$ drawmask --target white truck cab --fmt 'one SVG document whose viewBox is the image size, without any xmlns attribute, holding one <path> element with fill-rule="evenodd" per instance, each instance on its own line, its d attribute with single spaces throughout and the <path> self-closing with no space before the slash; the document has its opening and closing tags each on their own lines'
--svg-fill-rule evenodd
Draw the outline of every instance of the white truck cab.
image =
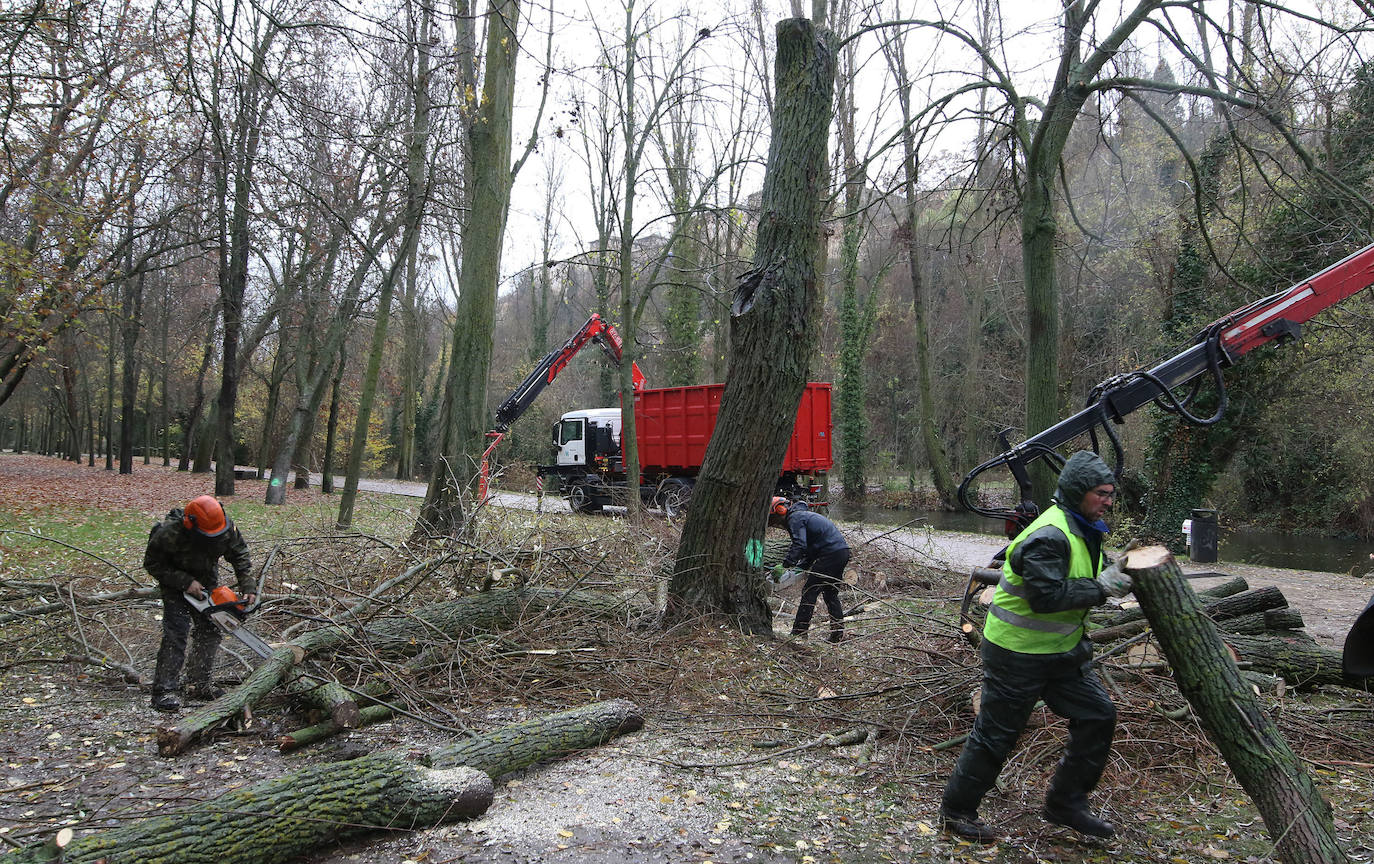
<svg viewBox="0 0 1374 864">
<path fill-rule="evenodd" d="M 598 447 L 596 434 L 598 429 L 609 429 L 610 441 L 618 453 L 621 428 L 621 412 L 619 408 L 603 408 L 572 411 L 562 415 L 559 422 L 553 426 L 553 443 L 559 448 L 556 460 L 558 466 L 587 466 L 589 459 L 599 455 L 605 455 L 605 432 Z"/>
</svg>

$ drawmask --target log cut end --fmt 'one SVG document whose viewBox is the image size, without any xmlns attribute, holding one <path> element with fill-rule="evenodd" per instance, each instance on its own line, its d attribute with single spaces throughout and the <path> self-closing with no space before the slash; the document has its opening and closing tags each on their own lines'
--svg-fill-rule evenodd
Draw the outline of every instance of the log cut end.
<svg viewBox="0 0 1374 864">
<path fill-rule="evenodd" d="M 485 813 L 492 803 L 494 796 L 494 784 L 490 776 L 479 770 L 467 767 L 425 770 L 423 782 L 428 789 L 449 801 L 450 805 L 444 812 L 443 821 L 475 818 Z"/>
<path fill-rule="evenodd" d="M 1146 570 L 1159 567 L 1173 558 L 1172 554 L 1165 546 L 1148 546 L 1129 551 L 1122 559 L 1122 569 L 1130 571 Z"/>
<path fill-rule="evenodd" d="M 195 739 L 195 733 L 179 727 L 162 727 L 157 730 L 158 755 L 164 757 L 169 757 L 178 755 L 188 748 Z"/>
</svg>

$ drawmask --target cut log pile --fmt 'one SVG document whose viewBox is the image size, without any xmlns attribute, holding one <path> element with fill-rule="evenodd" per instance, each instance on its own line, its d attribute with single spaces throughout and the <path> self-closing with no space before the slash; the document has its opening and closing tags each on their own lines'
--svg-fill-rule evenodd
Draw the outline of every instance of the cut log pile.
<svg viewBox="0 0 1374 864">
<path fill-rule="evenodd" d="M 1275 586 L 1251 589 L 1243 578 L 1232 577 L 1223 583 L 1196 593 L 1201 612 L 1214 624 L 1223 642 L 1241 668 L 1280 677 L 1288 684 L 1302 688 L 1326 684 L 1342 685 L 1364 689 L 1364 680 L 1343 675 L 1340 652 L 1320 645 L 1303 630 L 1304 623 L 1300 610 L 1290 607 L 1281 589 Z M 1099 613 L 1093 620 L 1101 626 L 1090 634 L 1092 639 L 1098 645 L 1108 645 L 1118 640 L 1136 636 L 1148 629 L 1142 602 L 1115 613 Z"/>
</svg>

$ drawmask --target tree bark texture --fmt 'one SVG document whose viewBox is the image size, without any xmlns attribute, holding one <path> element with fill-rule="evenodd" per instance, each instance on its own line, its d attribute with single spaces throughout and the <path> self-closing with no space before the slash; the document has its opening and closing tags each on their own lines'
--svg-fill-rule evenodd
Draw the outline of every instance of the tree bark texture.
<svg viewBox="0 0 1374 864">
<path fill-rule="evenodd" d="M 471 219 L 463 234 L 461 284 L 451 343 L 451 360 L 440 415 L 440 442 L 416 530 L 421 536 L 429 530 L 442 535 L 456 534 L 466 522 L 463 497 L 472 493 L 491 418 L 487 411 L 487 392 L 502 248 L 511 195 L 511 132 L 521 3 L 517 0 L 491 0 L 487 14 L 486 60 L 481 102 L 470 131 L 472 151 Z"/>
<path fill-rule="evenodd" d="M 264 864 L 292 861 L 337 840 L 381 830 L 418 830 L 482 814 L 491 805 L 494 777 L 588 748 L 643 728 L 643 717 L 633 702 L 613 700 L 514 724 L 428 754 L 423 765 L 410 761 L 408 752 L 386 751 L 347 761 L 316 765 L 226 794 L 182 812 L 153 817 L 126 827 L 78 838 L 66 847 L 64 863 L 135 861 L 145 864 Z M 48 860 L 41 845 L 15 852 L 5 861 L 20 864 Z"/>
<path fill-rule="evenodd" d="M 402 754 L 386 752 L 342 762 L 319 765 L 236 790 L 186 812 L 163 814 L 122 828 L 77 838 L 66 849 L 62 864 L 128 861 L 143 864 L 268 864 L 291 861 L 338 840 L 380 830 L 416 830 L 483 814 L 494 796 L 491 778 L 476 769 L 458 768 L 435 770 L 411 763 Z M 12 854 L 14 864 L 47 860 L 38 849 L 26 849 Z"/>
<path fill-rule="evenodd" d="M 1228 633 L 1248 635 L 1257 635 L 1272 631 L 1297 631 L 1303 629 L 1304 623 L 1301 612 L 1290 607 L 1283 607 L 1218 620 L 1219 629 Z"/>
<path fill-rule="evenodd" d="M 696 613 L 723 614 L 735 620 L 744 632 L 771 634 L 771 618 L 759 569 L 767 507 L 789 439 L 804 386 L 818 326 L 815 321 L 820 284 L 816 267 L 821 246 L 820 224 L 835 71 L 836 39 L 828 30 L 818 30 L 806 19 L 787 19 L 777 25 L 776 75 L 778 96 L 762 199 L 755 263 L 736 288 L 731 317 L 730 362 L 718 418 L 689 507 L 669 592 L 669 619 L 680 619 Z"/>
<path fill-rule="evenodd" d="M 1347 860 L 1335 839 L 1331 808 L 1239 673 L 1212 620 L 1207 617 L 1173 557 L 1162 547 L 1150 547 L 1129 552 L 1123 568 L 1133 576 L 1134 590 L 1175 673 L 1175 679 L 1211 739 L 1257 807 L 1273 839 L 1279 857 L 1288 864 L 1330 864 Z"/>
<path fill-rule="evenodd" d="M 1282 677 L 1288 683 L 1300 688 L 1307 688 L 1323 685 L 1339 685 L 1365 690 L 1363 679 L 1345 675 L 1342 668 L 1342 657 L 1339 651 L 1321 646 L 1304 634 L 1286 633 L 1272 633 L 1265 635 L 1249 635 L 1233 633 L 1223 633 L 1222 638 L 1228 647 L 1252 670 Z"/>
</svg>

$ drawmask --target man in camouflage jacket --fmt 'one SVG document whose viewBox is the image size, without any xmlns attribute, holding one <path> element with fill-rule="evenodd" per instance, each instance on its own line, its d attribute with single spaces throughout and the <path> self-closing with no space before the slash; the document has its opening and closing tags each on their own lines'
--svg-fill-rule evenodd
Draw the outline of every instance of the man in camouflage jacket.
<svg viewBox="0 0 1374 864">
<path fill-rule="evenodd" d="M 186 664 L 187 696 L 197 700 L 213 699 L 220 693 L 211 682 L 211 672 L 222 635 L 207 616 L 201 614 L 184 598 L 184 592 L 200 598 L 219 584 L 218 562 L 222 557 L 231 564 L 237 578 L 237 591 L 249 607 L 255 601 L 257 592 L 247 543 L 214 496 L 204 495 L 173 511 L 151 530 L 143 566 L 157 581 L 163 593 L 163 635 L 153 680 L 152 708 L 173 713 L 180 709 L 181 671 Z M 187 653 L 188 634 L 192 643 L 188 662 Z"/>
</svg>

